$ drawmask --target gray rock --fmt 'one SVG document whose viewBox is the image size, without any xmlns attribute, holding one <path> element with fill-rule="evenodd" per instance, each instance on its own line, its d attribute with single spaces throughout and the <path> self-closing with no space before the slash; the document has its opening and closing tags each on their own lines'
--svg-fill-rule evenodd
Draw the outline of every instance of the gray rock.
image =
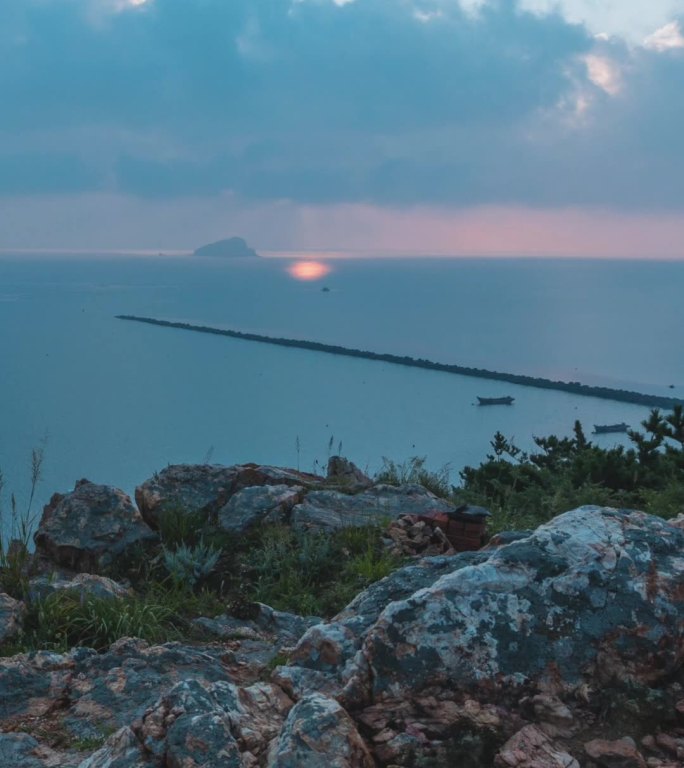
<svg viewBox="0 0 684 768">
<path fill-rule="evenodd" d="M 24 733 L 0 733 L 0 764 L 5 768 L 44 768 L 44 762 L 40 760 L 35 756 L 35 751 L 39 748 L 39 744 L 31 735 Z"/>
<path fill-rule="evenodd" d="M 0 643 L 3 643 L 15 637 L 20 632 L 25 611 L 24 603 L 15 599 L 4 593 L 0 593 Z"/>
<path fill-rule="evenodd" d="M 491 549 L 497 547 L 506 545 L 527 538 L 533 534 L 534 530 L 525 530 L 521 531 L 503 531 L 498 533 L 491 537 L 487 543 L 485 548 Z"/>
<path fill-rule="evenodd" d="M 334 699 L 315 693 L 302 699 L 291 710 L 280 735 L 277 745 L 270 757 L 268 764 L 269 768 L 320 768 L 324 765 L 333 768 L 372 768 L 375 764 L 353 721 L 341 706 Z"/>
<path fill-rule="evenodd" d="M 527 725 L 509 739 L 497 755 L 494 764 L 496 768 L 580 768 L 579 763 L 563 749 L 557 745 L 536 725 Z"/>
<path fill-rule="evenodd" d="M 157 763 L 151 761 L 150 757 L 145 754 L 139 741 L 130 728 L 124 727 L 109 737 L 103 746 L 89 757 L 85 759 L 79 764 L 77 768 L 151 768 Z"/>
<path fill-rule="evenodd" d="M 442 512 L 446 513 L 453 512 L 455 508 L 452 504 L 435 496 L 422 486 L 413 484 L 403 486 L 377 485 L 359 494 L 347 494 L 332 490 L 310 491 L 302 503 L 294 507 L 291 519 L 293 527 L 303 530 L 332 530 L 353 526 L 380 524 L 405 514 L 426 515 Z"/>
<path fill-rule="evenodd" d="M 141 724 L 137 730 L 146 750 L 165 764 L 175 766 L 214 766 L 218 768 L 242 768 L 239 748 L 230 730 L 230 723 L 226 713 L 207 690 L 197 681 L 184 681 L 175 686 L 144 714 Z"/>
<path fill-rule="evenodd" d="M 70 592 L 85 596 L 90 596 L 101 599 L 122 599 L 131 595 L 131 591 L 110 578 L 93 574 L 81 573 L 70 579 L 53 579 L 47 576 L 42 576 L 29 580 L 29 593 L 32 600 L 45 598 L 53 594 L 61 592 Z"/>
<path fill-rule="evenodd" d="M 236 465 L 227 467 L 216 465 L 191 465 L 184 464 L 169 466 L 148 480 L 136 489 L 135 498 L 144 519 L 154 529 L 159 528 L 160 518 L 166 512 L 196 517 L 200 523 L 216 523 L 219 511 L 225 507 L 232 495 L 244 488 L 268 485 L 275 486 L 280 485 L 312 487 L 323 481 L 321 477 L 291 470 L 253 464 Z"/>
<path fill-rule="evenodd" d="M 338 695 L 341 689 L 340 684 L 335 675 L 317 670 L 296 666 L 278 666 L 272 673 L 271 680 L 282 688 L 289 697 L 296 702 L 313 691 L 332 698 Z"/>
<path fill-rule="evenodd" d="M 261 683 L 243 689 L 228 683 L 203 684 L 198 681 L 182 681 L 161 697 L 143 716 L 135 731 L 147 751 L 161 759 L 169 766 L 205 766 L 213 768 L 242 768 L 246 765 L 256 765 L 260 757 L 265 754 L 272 739 L 276 737 L 292 702 L 281 690 L 269 684 Z"/>
<path fill-rule="evenodd" d="M 428 687 L 457 688 L 498 685 L 516 686 L 532 680 L 562 688 L 578 686 L 588 679 L 606 687 L 616 680 L 645 685 L 656 684 L 679 669 L 684 659 L 684 564 L 684 532 L 644 513 L 594 507 L 583 507 L 560 516 L 535 531 L 533 536 L 490 551 L 488 558 L 471 567 L 455 570 L 407 599 L 393 602 L 385 609 L 366 636 L 355 670 L 351 670 L 349 691 L 368 691 L 375 701 L 411 696 Z"/>
<path fill-rule="evenodd" d="M 26 733 L 17 732 L 15 733 L 0 733 L 0 767 L 5 768 L 73 768 L 79 760 L 72 755 L 61 755 L 42 745 L 32 736 Z"/>
<path fill-rule="evenodd" d="M 45 508 L 37 531 L 34 536 L 37 552 L 58 565 L 81 572 L 97 573 L 107 570 L 120 558 L 124 558 L 157 541 L 157 536 L 145 523 L 127 495 L 120 490 L 107 485 L 97 485 L 85 480 L 80 480 L 73 491 L 65 495 L 55 494 Z"/>
<path fill-rule="evenodd" d="M 356 655 L 368 631 L 390 603 L 407 598 L 419 590 L 431 585 L 446 574 L 486 560 L 488 555 L 469 552 L 456 555 L 426 558 L 417 563 L 397 570 L 360 593 L 351 603 L 329 622 L 317 624 L 303 634 L 290 656 L 292 665 L 332 673 L 342 679 L 345 667 Z"/>
<path fill-rule="evenodd" d="M 327 470 L 327 481 L 336 485 L 345 487 L 351 490 L 363 490 L 372 486 L 374 482 L 353 463 L 347 459 L 341 456 L 331 456 L 328 461 Z"/>
<path fill-rule="evenodd" d="M 236 492 L 218 512 L 218 526 L 224 530 L 233 533 L 242 533 L 257 525 L 277 523 L 285 523 L 288 519 L 291 511 L 294 506 L 302 501 L 305 489 L 301 486 L 291 486 L 280 484 L 248 487 Z"/>
</svg>

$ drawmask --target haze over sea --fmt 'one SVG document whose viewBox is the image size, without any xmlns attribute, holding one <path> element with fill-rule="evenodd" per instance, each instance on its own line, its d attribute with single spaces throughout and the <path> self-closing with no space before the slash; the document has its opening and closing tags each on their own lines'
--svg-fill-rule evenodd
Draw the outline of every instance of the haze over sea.
<svg viewBox="0 0 684 768">
<path fill-rule="evenodd" d="M 45 445 L 44 473 L 35 506 L 37 511 L 53 491 L 67 491 L 80 477 L 133 490 L 136 485 L 169 463 L 210 461 L 215 463 L 262 462 L 318 470 L 337 449 L 363 467 L 376 472 L 385 456 L 401 462 L 414 455 L 426 456 L 429 467 L 451 466 L 454 483 L 462 466 L 481 462 L 496 429 L 530 449 L 533 435 L 568 434 L 577 418 L 589 433 L 594 423 L 626 422 L 636 427 L 649 411 L 645 407 L 363 360 L 123 322 L 113 316 L 126 313 L 432 359 L 436 361 L 676 396 L 684 392 L 684 362 L 675 337 L 684 324 L 680 287 L 684 282 L 684 263 L 632 261 L 413 259 L 330 259 L 331 273 L 317 281 L 293 280 L 288 259 L 214 260 L 191 258 L 71 257 L 8 255 L 0 256 L 0 463 L 8 492 L 15 491 L 22 506 L 26 502 L 31 448 Z M 514 407 L 475 407 L 476 396 L 510 395 L 516 397 Z M 602 446 L 626 440 L 622 435 L 595 437 Z"/>
</svg>

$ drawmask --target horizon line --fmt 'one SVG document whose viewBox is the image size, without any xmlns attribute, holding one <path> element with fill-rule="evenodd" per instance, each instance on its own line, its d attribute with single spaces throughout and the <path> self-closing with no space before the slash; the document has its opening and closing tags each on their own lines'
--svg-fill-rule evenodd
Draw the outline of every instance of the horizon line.
<svg viewBox="0 0 684 768">
<path fill-rule="evenodd" d="M 463 260 L 491 259 L 508 260 L 610 261 L 684 262 L 684 253 L 666 255 L 622 254 L 618 255 L 523 252 L 489 251 L 467 253 L 397 249 L 324 248 L 288 248 L 284 249 L 263 249 L 257 252 L 257 257 L 266 260 L 301 260 L 306 259 L 329 260 L 392 260 L 424 259 Z M 64 247 L 54 248 L 2 247 L 0 251 L 0 256 L 40 256 L 113 257 L 168 258 L 180 259 L 194 256 L 195 251 L 191 249 L 163 248 L 75 248 Z M 231 262 L 233 258 L 207 257 L 203 260 L 219 263 Z M 235 260 L 246 261 L 255 257 L 244 257 Z"/>
</svg>

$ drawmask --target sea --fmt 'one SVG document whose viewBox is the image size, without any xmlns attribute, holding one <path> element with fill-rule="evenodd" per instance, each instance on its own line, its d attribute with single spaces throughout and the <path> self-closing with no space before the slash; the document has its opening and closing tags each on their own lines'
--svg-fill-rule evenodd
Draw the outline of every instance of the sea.
<svg viewBox="0 0 684 768">
<path fill-rule="evenodd" d="M 187 256 L 0 254 L 0 462 L 5 536 L 13 494 L 20 514 L 29 506 L 32 450 L 43 451 L 43 464 L 31 510 L 38 515 L 53 492 L 68 492 L 81 477 L 128 491 L 168 464 L 206 462 L 225 464 L 259 462 L 321 472 L 331 454 L 341 453 L 372 474 L 388 459 L 400 463 L 419 455 L 430 469 L 448 466 L 455 485 L 462 467 L 484 461 L 497 429 L 525 450 L 532 448 L 534 436 L 569 434 L 577 418 L 589 434 L 595 424 L 626 422 L 636 428 L 650 410 L 640 406 L 384 363 L 116 320 L 116 314 L 129 314 L 326 343 L 482 368 L 684 397 L 684 360 L 680 339 L 684 323 L 684 263 L 651 261 L 407 258 L 337 258 L 326 261 L 330 271 L 319 279 L 301 280 L 292 275 L 295 256 L 211 261 Z M 513 406 L 477 407 L 476 396 L 514 396 Z M 625 435 L 594 436 L 600 445 L 627 444 Z"/>
</svg>

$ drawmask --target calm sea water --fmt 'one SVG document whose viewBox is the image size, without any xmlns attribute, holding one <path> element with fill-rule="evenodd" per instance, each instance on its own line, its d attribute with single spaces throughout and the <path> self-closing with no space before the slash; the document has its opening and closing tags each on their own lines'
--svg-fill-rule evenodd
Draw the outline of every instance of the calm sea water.
<svg viewBox="0 0 684 768">
<path fill-rule="evenodd" d="M 377 471 L 384 456 L 401 461 L 413 455 L 427 456 L 428 466 L 451 465 L 454 483 L 462 466 L 483 460 L 497 428 L 528 449 L 535 434 L 568 433 L 577 417 L 587 426 L 623 420 L 635 426 L 648 412 L 641 407 L 391 365 L 115 321 L 114 314 L 129 313 L 307 339 L 462 364 L 674 395 L 684 393 L 684 359 L 677 340 L 684 325 L 684 264 L 643 262 L 419 260 L 336 261 L 325 279 L 307 284 L 290 278 L 285 261 L 222 262 L 186 259 L 103 259 L 0 257 L 0 465 L 5 477 L 5 512 L 10 490 L 25 505 L 31 447 L 45 445 L 45 463 L 36 509 L 55 491 L 68 491 L 81 476 L 128 490 L 168 463 L 211 461 L 222 463 L 253 461 L 316 468 L 339 449 L 363 467 Z M 517 398 L 512 408 L 473 407 L 476 395 L 505 395 Z M 607 435 L 598 439 L 605 445 L 624 439 Z"/>
</svg>

